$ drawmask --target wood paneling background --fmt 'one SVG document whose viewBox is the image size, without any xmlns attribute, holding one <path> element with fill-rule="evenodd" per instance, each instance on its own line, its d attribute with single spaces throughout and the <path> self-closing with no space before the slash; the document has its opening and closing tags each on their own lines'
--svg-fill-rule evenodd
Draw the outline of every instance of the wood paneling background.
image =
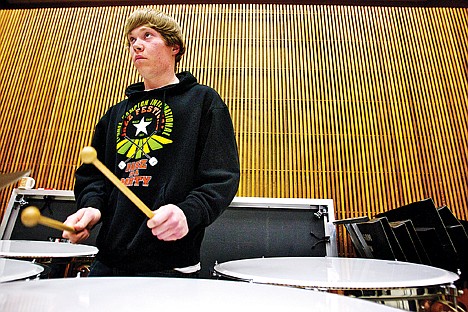
<svg viewBox="0 0 468 312">
<path fill-rule="evenodd" d="M 238 196 L 313 198 L 333 198 L 337 219 L 374 214 L 432 196 L 437 206 L 447 204 L 457 217 L 467 220 L 468 211 L 468 105 L 468 8 L 412 8 L 285 5 L 219 4 L 214 5 L 179 5 L 155 6 L 180 20 L 187 39 L 188 51 L 180 66 L 180 70 L 189 70 L 203 83 L 214 87 L 225 100 L 231 111 L 240 153 L 242 176 Z M 78 156 L 82 147 L 90 143 L 94 126 L 108 107 L 123 99 L 125 86 L 140 79 L 130 62 L 122 34 L 125 18 L 133 11 L 133 7 L 0 10 L 0 147 L 0 171 L 5 173 L 30 168 L 37 187 L 73 189 L 73 174 L 80 162 Z M 343 229 L 339 229 L 339 254 L 349 255 L 353 253 Z M 1 212 L 6 208 L 12 186 L 0 192 Z"/>
</svg>

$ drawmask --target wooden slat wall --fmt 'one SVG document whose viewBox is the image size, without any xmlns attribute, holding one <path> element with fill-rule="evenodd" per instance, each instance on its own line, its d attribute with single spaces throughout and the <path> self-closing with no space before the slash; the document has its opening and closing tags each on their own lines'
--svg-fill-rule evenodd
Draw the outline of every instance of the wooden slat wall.
<svg viewBox="0 0 468 312">
<path fill-rule="evenodd" d="M 374 214 L 432 196 L 437 205 L 448 205 L 458 218 L 468 219 L 468 127 L 466 119 L 468 115 L 468 10 L 449 8 L 388 8 L 371 7 L 220 4 L 156 6 L 181 21 L 187 38 L 188 52 L 179 69 L 190 70 L 202 82 L 217 89 L 228 105 L 232 114 L 241 158 L 242 178 L 238 196 L 317 198 L 334 198 L 337 219 Z M 123 22 L 134 7 L 0 10 L 0 147 L 0 172 L 9 172 L 30 168 L 38 186 L 72 190 L 74 172 L 79 164 L 78 154 L 82 147 L 89 144 L 95 124 L 108 107 L 122 99 L 125 86 L 139 79 L 128 58 L 122 35 Z M 340 228 L 339 250 L 342 255 L 352 255 L 352 247 Z M 9 187 L 0 192 L 1 210 L 5 209 L 11 191 Z"/>
</svg>

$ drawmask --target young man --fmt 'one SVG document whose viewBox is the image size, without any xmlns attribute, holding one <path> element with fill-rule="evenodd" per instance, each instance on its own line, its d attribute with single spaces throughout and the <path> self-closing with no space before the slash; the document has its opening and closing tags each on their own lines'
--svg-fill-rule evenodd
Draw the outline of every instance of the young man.
<svg viewBox="0 0 468 312">
<path fill-rule="evenodd" d="M 205 228 L 215 220 L 228 206 L 237 192 L 240 174 L 237 148 L 231 119 L 227 107 L 218 94 L 212 88 L 198 84 L 196 79 L 188 72 L 175 73 L 177 64 L 186 50 L 179 25 L 168 15 L 149 9 L 136 10 L 127 20 L 125 30 L 131 59 L 144 81 L 129 86 L 126 91 L 127 99 L 110 108 L 97 125 L 92 142 L 100 160 L 149 207 L 156 213 L 150 220 L 92 165 L 82 165 L 76 172 L 75 196 L 79 210 L 68 218 L 65 223 L 74 226 L 78 233 L 63 232 L 63 236 L 76 243 L 88 238 L 90 230 L 99 222 L 103 223 L 97 238 L 98 255 L 91 268 L 90 276 L 116 275 L 138 275 L 159 276 L 197 273 L 200 268 L 200 248 Z"/>
</svg>

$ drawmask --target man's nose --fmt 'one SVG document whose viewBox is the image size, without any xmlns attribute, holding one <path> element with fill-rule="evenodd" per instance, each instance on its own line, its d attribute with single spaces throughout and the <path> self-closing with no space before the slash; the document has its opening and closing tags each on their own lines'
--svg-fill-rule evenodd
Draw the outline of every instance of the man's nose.
<svg viewBox="0 0 468 312">
<path fill-rule="evenodd" d="M 143 49 L 143 47 L 142 43 L 140 39 L 136 39 L 133 44 L 132 46 L 135 51 L 139 51 Z"/>
</svg>

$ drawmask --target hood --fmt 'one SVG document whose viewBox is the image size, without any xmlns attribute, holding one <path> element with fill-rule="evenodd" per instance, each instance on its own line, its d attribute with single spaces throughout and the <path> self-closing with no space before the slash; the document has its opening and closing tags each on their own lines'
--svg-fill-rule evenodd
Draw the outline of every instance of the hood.
<svg viewBox="0 0 468 312">
<path fill-rule="evenodd" d="M 148 91 L 144 91 L 144 82 L 139 82 L 128 86 L 125 92 L 126 95 L 130 100 L 134 98 L 138 98 L 144 94 L 147 95 L 155 95 L 163 93 L 168 95 L 173 93 L 177 94 L 189 89 L 198 84 L 197 80 L 191 73 L 187 72 L 181 72 L 176 74 L 177 78 L 179 79 L 179 83 L 166 86 Z"/>
</svg>

